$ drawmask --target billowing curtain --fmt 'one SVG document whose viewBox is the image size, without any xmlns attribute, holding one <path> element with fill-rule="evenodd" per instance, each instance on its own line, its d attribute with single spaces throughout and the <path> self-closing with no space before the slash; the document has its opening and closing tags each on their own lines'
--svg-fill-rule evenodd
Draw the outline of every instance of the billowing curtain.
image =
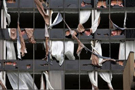
<svg viewBox="0 0 135 90">
<path fill-rule="evenodd" d="M 72 41 L 66 41 L 65 44 L 65 54 L 69 60 L 75 60 L 74 51 L 74 42 Z"/>
<path fill-rule="evenodd" d="M 92 49 L 96 51 L 95 53 L 96 53 L 102 56 L 102 52 L 101 43 L 97 41 L 95 43 L 95 47 L 93 46 L 94 44 L 93 45 L 91 41 L 91 45 Z M 102 65 L 101 63 L 103 59 L 101 58 L 99 58 L 99 66 L 103 66 Z"/>
<path fill-rule="evenodd" d="M 20 54 L 21 50 L 21 44 L 19 34 L 18 30 L 17 32 L 17 55 L 18 59 L 21 59 L 21 52 Z"/>
<path fill-rule="evenodd" d="M 7 19 L 8 25 L 10 25 L 11 21 L 10 15 L 8 14 L 7 9 L 6 1 L 4 0 L 3 1 L 3 5 L 4 13 Z"/>
<path fill-rule="evenodd" d="M 112 77 L 112 73 L 108 72 L 99 72 L 99 74 L 104 81 L 108 83 L 108 87 L 112 89 L 113 90 L 113 87 L 111 83 Z M 93 50 L 94 49 L 99 55 L 103 56 L 102 55 L 101 43 L 97 41 L 95 43 L 95 48 L 92 43 L 91 45 Z M 89 75 L 90 80 L 92 84 L 93 85 L 97 87 L 97 83 L 95 79 L 94 78 L 94 72 L 91 72 L 87 75 Z M 104 60 L 101 58 L 99 58 L 99 66 L 102 66 L 102 63 L 100 63 Z"/>
<path fill-rule="evenodd" d="M 88 74 L 90 81 L 91 82 L 93 86 L 98 87 L 97 82 L 97 80 L 95 80 L 95 72 L 93 71 L 91 72 L 88 73 Z"/>
<path fill-rule="evenodd" d="M 41 76 L 41 77 L 40 90 L 44 90 L 46 86 L 45 87 L 45 82 L 43 77 L 43 73 Z"/>
<path fill-rule="evenodd" d="M 80 24 L 83 24 L 87 22 L 90 16 L 91 12 L 92 11 L 86 10 L 81 10 L 80 13 L 80 22 L 79 20 Z"/>
<path fill-rule="evenodd" d="M 32 90 L 34 86 L 34 89 L 37 89 L 36 85 L 33 83 L 33 80 L 31 76 L 28 72 L 18 72 L 20 73 L 12 72 L 7 72 L 7 75 L 9 79 L 9 81 L 11 85 L 14 90 L 19 89 L 23 89 Z M 8 41 L 6 42 L 7 52 L 7 60 L 16 60 L 15 50 L 14 47 L 14 43 L 12 41 Z"/>
<path fill-rule="evenodd" d="M 134 51 L 135 53 L 135 41 L 125 41 L 127 42 L 122 42 L 120 43 L 119 54 L 119 59 L 122 60 L 127 60 L 128 56 L 130 52 L 130 51 Z"/>
<path fill-rule="evenodd" d="M 59 63 L 60 67 L 63 63 L 64 62 L 63 51 L 64 50 L 63 41 L 52 41 L 51 44 L 51 52 L 52 56 L 56 58 L 57 61 L 58 59 Z"/>
<path fill-rule="evenodd" d="M 51 41 L 51 55 L 56 58 L 56 60 L 60 61 L 59 62 L 60 67 L 63 63 L 64 61 L 64 54 L 63 56 L 64 52 L 64 45 L 63 41 Z M 74 51 L 74 42 L 72 41 L 66 41 L 65 44 L 65 54 L 69 60 L 75 60 Z"/>
<path fill-rule="evenodd" d="M 49 37 L 49 34 L 47 25 L 45 23 L 45 37 Z"/>
<path fill-rule="evenodd" d="M 0 0 L 0 28 L 3 28 L 1 29 L 6 28 L 7 23 L 6 20 L 6 15 L 4 14 L 8 14 L 4 12 L 7 12 L 7 9 L 5 0 Z M 6 81 L 5 76 L 6 76 L 5 73 L 6 75 L 5 71 L 1 71 L 0 74 L 0 79 L 1 85 L 0 86 L 0 90 L 2 90 L 2 87 L 6 88 L 5 83 L 5 79 Z M 5 59 L 5 54 L 4 56 L 6 50 L 5 47 L 6 45 L 4 44 L 6 44 L 4 40 L 0 40 L 1 45 L 5 45 L 1 47 L 4 48 L 1 54 L 2 58 L 1 56 L 0 59 L 4 59 Z M 3 52 L 4 54 L 2 54 Z M 3 8 L 2 9 L 2 7 L 3 7 Z M 3 57 L 4 57 L 4 58 L 3 58 Z"/>
<path fill-rule="evenodd" d="M 17 90 L 18 89 L 34 90 L 34 89 L 37 89 L 36 85 L 33 83 L 33 79 L 31 76 L 28 72 L 19 72 L 19 74 L 15 72 L 9 72 L 7 73 L 11 85 L 14 90 Z M 33 89 L 33 88 L 35 88 Z M 33 87 L 34 86 L 34 87 Z"/>
<path fill-rule="evenodd" d="M 110 89 L 111 90 L 113 90 L 113 87 L 111 83 L 112 77 L 112 73 L 106 72 L 99 72 L 99 74 L 104 81 L 107 82 L 108 86 Z"/>
<path fill-rule="evenodd" d="M 51 24 L 49 28 L 51 28 L 56 25 L 60 23 L 63 19 L 61 13 L 58 12 L 58 13 L 52 24 Z"/>
<path fill-rule="evenodd" d="M 54 90 L 54 89 L 51 84 L 49 80 L 48 72 L 43 72 L 42 76 L 41 77 L 41 83 L 40 90 L 45 90 L 43 89 L 48 90 Z M 44 78 L 42 77 L 45 77 L 46 82 L 46 86 L 45 83 Z"/>
<path fill-rule="evenodd" d="M 96 31 L 99 24 L 100 18 L 100 12 L 98 12 L 100 11 L 96 12 L 95 19 L 91 27 L 92 33 L 96 33 L 94 32 Z"/>
</svg>

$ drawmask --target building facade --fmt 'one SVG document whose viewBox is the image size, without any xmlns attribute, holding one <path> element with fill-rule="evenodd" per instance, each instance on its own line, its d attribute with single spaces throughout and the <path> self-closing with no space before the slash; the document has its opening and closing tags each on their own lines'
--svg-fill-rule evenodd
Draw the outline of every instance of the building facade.
<svg viewBox="0 0 135 90">
<path fill-rule="evenodd" d="M 55 90 L 109 90 L 125 90 L 123 85 L 123 74 L 130 51 L 135 51 L 135 45 L 134 41 L 135 35 L 135 27 L 134 23 L 135 19 L 135 0 L 1 0 L 1 20 L 0 43 L 0 71 L 1 88 L 13 89 L 26 89 L 35 90 L 39 89 L 48 90 L 46 89 Z M 47 45 L 46 40 L 49 40 L 48 44 L 49 48 L 49 53 L 46 58 L 47 50 Z M 75 31 L 75 36 L 79 39 L 73 38 L 74 33 L 72 34 L 70 30 Z M 84 45 L 83 49 L 78 49 L 79 45 Z M 131 90 L 135 89 L 135 85 L 131 85 Z M 46 21 L 49 16 L 49 24 L 48 26 Z M 94 55 L 99 58 L 93 58 L 92 55 Z M 107 59 L 109 60 L 102 63 L 102 61 Z M 22 37 L 26 43 L 24 45 Z M 33 43 L 33 37 L 36 42 Z M 83 44 L 81 44 L 76 40 L 78 40 Z M 26 49 L 22 46 L 25 45 Z"/>
</svg>

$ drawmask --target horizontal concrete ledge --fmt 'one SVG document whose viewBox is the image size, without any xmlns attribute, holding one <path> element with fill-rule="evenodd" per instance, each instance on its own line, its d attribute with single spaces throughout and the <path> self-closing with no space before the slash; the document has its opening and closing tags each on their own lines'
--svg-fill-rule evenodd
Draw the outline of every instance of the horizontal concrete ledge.
<svg viewBox="0 0 135 90">
<path fill-rule="evenodd" d="M 109 61 L 108 61 L 104 63 L 103 64 L 101 67 L 94 66 L 91 64 L 91 60 L 65 60 L 63 64 L 61 65 L 63 66 L 59 66 L 59 63 L 55 60 L 51 60 L 47 62 L 48 61 L 42 60 L 0 60 L 0 70 L 3 71 L 19 71 L 17 70 L 22 71 L 41 71 L 50 70 L 54 70 L 58 71 L 56 70 L 71 71 L 80 71 L 78 70 L 85 71 L 91 71 L 95 70 L 100 71 L 123 71 L 124 67 L 125 66 L 121 66 L 115 63 L 113 63 Z"/>
<path fill-rule="evenodd" d="M 88 36 L 84 35 L 86 34 L 78 35 L 79 38 L 80 36 L 80 39 L 85 40 L 95 40 L 93 39 L 98 40 L 113 40 L 111 41 L 116 40 L 129 40 L 127 39 L 132 40 L 134 40 L 135 38 L 135 36 L 133 35 L 129 36 L 129 35 L 127 36 L 125 36 L 125 34 L 120 35 L 116 36 L 110 36 L 110 30 L 108 29 L 98 29 L 92 37 L 92 35 Z M 49 30 L 50 35 L 50 39 L 59 39 L 57 40 L 64 39 L 62 40 L 66 39 L 69 40 L 69 39 L 65 37 L 65 32 L 62 28 L 60 29 L 53 29 Z M 45 34 L 45 30 L 42 28 L 36 28 L 34 31 L 34 38 L 37 40 L 43 40 L 45 39 L 44 34 Z M 0 32 L 0 39 L 11 40 L 11 38 L 9 36 L 8 29 L 1 29 Z M 131 32 L 134 33 L 135 31 L 134 31 L 135 29 L 128 29 L 130 30 L 126 30 L 126 35 L 127 35 L 128 31 L 130 35 Z M 26 34 L 24 34 L 23 37 L 25 40 L 28 40 L 28 38 Z M 23 29 L 24 28 L 20 29 L 23 30 Z"/>
</svg>

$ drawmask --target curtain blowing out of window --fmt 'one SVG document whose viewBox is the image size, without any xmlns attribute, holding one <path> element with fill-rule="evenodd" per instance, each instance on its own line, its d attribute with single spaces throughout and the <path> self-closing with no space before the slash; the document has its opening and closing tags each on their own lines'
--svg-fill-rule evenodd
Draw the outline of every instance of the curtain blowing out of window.
<svg viewBox="0 0 135 90">
<path fill-rule="evenodd" d="M 22 89 L 33 90 L 33 86 L 34 84 L 34 89 L 37 89 L 36 85 L 33 83 L 33 80 L 31 76 L 28 72 L 19 72 L 19 74 L 15 72 L 7 72 L 7 75 L 9 79 L 9 81 L 11 85 L 14 90 L 18 89 Z M 7 52 L 7 60 L 16 60 L 15 50 L 14 47 L 14 43 L 12 41 L 8 41 L 6 42 Z"/>
</svg>

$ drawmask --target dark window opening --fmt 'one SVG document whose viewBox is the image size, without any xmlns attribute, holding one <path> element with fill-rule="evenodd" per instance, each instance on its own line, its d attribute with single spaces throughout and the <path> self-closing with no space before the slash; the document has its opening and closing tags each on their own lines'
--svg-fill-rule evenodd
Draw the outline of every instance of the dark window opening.
<svg viewBox="0 0 135 90">
<path fill-rule="evenodd" d="M 134 22 L 135 24 L 135 13 L 127 13 L 127 14 L 126 27 L 129 28 L 135 28 Z"/>
<path fill-rule="evenodd" d="M 102 56 L 109 57 L 109 44 L 107 44 L 103 43 L 102 45 L 101 43 L 102 52 Z"/>
<path fill-rule="evenodd" d="M 45 49 L 43 43 L 37 43 L 35 46 L 35 59 L 43 59 L 45 56 Z"/>
<path fill-rule="evenodd" d="M 116 13 L 114 14 L 115 13 L 111 14 L 111 18 L 112 22 L 119 26 L 120 27 L 124 28 L 123 27 L 125 14 L 123 13 Z M 117 18 L 117 19 L 116 20 L 116 18 Z"/>
<path fill-rule="evenodd" d="M 43 18 L 40 13 L 36 13 L 35 16 L 35 28 L 45 28 L 45 22 Z"/>
<path fill-rule="evenodd" d="M 79 75 L 65 75 L 65 89 L 79 89 Z"/>
<path fill-rule="evenodd" d="M 83 89 L 81 90 L 86 89 L 91 89 L 92 88 L 92 84 L 91 83 L 88 75 L 81 75 L 80 78 L 80 89 Z"/>
<path fill-rule="evenodd" d="M 118 59 L 119 51 L 119 43 L 112 43 L 111 46 L 111 58 Z"/>
<path fill-rule="evenodd" d="M 101 17 L 100 22 L 98 28 L 98 29 L 103 28 L 109 28 L 109 17 L 108 19 L 109 15 L 107 14 L 101 14 L 100 17 Z"/>
<path fill-rule="evenodd" d="M 77 27 L 79 23 L 79 19 L 78 21 L 79 15 L 80 14 L 67 14 L 66 12 L 65 16 L 65 20 L 71 29 L 72 28 L 77 28 Z M 73 17 L 74 17 L 74 18 L 73 19 Z"/>
<path fill-rule="evenodd" d="M 126 7 L 135 7 L 135 1 L 133 0 L 126 0 Z"/>
</svg>

